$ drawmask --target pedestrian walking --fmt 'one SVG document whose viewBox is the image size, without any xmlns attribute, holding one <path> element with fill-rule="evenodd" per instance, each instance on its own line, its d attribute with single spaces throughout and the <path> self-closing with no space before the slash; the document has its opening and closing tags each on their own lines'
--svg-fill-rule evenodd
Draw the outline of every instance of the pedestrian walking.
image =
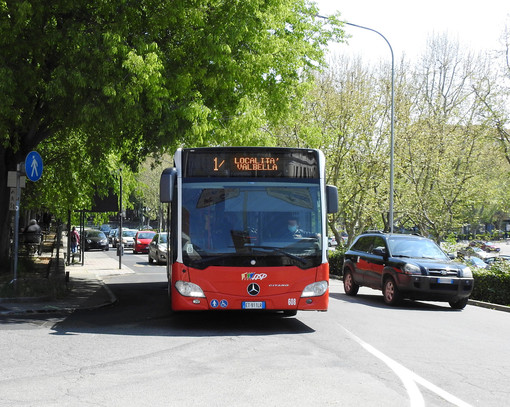
<svg viewBox="0 0 510 407">
<path fill-rule="evenodd" d="M 80 238 L 78 232 L 76 231 L 76 227 L 73 226 L 73 227 L 70 234 L 70 242 L 72 258 L 72 262 L 74 263 L 75 252 L 76 253 L 77 252 L 77 248 L 80 242 Z"/>
</svg>

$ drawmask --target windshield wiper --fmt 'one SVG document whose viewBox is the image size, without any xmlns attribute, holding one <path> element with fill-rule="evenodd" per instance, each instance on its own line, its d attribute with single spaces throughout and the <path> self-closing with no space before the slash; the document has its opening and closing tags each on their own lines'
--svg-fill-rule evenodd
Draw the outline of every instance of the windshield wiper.
<svg viewBox="0 0 510 407">
<path fill-rule="evenodd" d="M 307 264 L 306 260 L 303 259 L 284 250 L 280 248 L 269 246 L 249 246 L 249 247 L 258 249 L 271 250 L 275 253 L 279 253 L 284 255 L 303 264 Z"/>
<path fill-rule="evenodd" d="M 199 266 L 208 265 L 209 263 L 213 263 L 218 260 L 228 257 L 236 256 L 238 254 L 234 253 L 223 253 L 212 257 L 203 257 L 199 259 L 194 259 L 190 258 L 191 262 L 195 265 L 201 265 Z"/>
<path fill-rule="evenodd" d="M 193 263 L 194 267 L 204 267 L 223 259 L 227 258 L 236 257 L 246 257 L 253 253 L 262 254 L 268 254 L 267 252 L 260 250 L 255 251 L 254 249 L 270 250 L 274 253 L 278 253 L 283 255 L 306 266 L 307 261 L 297 256 L 282 249 L 277 247 L 267 246 L 246 246 L 244 247 L 249 250 L 245 252 L 229 253 L 224 253 L 220 254 L 210 257 L 203 257 L 199 259 L 194 259 L 190 258 L 191 262 Z"/>
</svg>

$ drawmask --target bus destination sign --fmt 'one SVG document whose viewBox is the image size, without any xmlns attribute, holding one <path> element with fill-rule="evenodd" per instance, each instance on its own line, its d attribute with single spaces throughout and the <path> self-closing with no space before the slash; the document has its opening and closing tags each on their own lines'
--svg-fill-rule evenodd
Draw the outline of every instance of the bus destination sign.
<svg viewBox="0 0 510 407">
<path fill-rule="evenodd" d="M 278 171 L 278 164 L 279 158 L 269 157 L 257 157 L 245 156 L 241 157 L 233 156 L 233 163 L 237 171 Z M 221 167 L 225 162 L 225 158 L 220 163 L 218 157 L 214 157 L 214 171 L 219 171 Z"/>
<path fill-rule="evenodd" d="M 276 148 L 270 149 L 249 148 L 241 149 L 236 148 L 212 149 L 202 148 L 204 149 L 183 149 L 183 177 L 276 177 L 299 178 L 319 178 L 319 173 L 317 152 L 313 150 L 299 149 L 280 149 Z"/>
</svg>

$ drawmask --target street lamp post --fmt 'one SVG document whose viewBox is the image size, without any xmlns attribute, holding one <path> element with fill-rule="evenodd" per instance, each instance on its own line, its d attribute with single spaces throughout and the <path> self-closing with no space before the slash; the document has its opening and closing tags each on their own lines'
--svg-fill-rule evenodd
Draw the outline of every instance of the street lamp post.
<svg viewBox="0 0 510 407">
<path fill-rule="evenodd" d="M 119 240 L 118 247 L 119 265 L 119 269 L 123 268 L 122 267 L 123 244 L 123 238 L 122 240 L 123 231 L 122 233 L 123 223 L 123 203 L 122 199 L 123 191 L 122 169 L 120 167 L 119 172 L 119 180 L 120 184 L 119 199 Z"/>
<path fill-rule="evenodd" d="M 391 234 L 394 230 L 394 158 L 394 75 L 394 55 L 392 47 L 390 43 L 385 36 L 375 29 L 347 22 L 343 22 L 344 24 L 374 32 L 375 33 L 382 37 L 389 47 L 391 54 L 391 95 L 390 138 L 390 182 L 389 205 L 389 215 L 388 220 Z M 323 16 L 317 15 L 317 17 L 328 20 L 328 18 Z"/>
</svg>

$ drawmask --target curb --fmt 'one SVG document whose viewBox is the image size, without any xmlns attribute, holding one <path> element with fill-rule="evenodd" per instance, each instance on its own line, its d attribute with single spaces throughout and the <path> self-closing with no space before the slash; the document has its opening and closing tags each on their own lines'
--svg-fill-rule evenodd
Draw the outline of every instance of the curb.
<svg viewBox="0 0 510 407">
<path fill-rule="evenodd" d="M 5 303 L 25 303 L 42 302 L 49 301 L 51 300 L 51 296 L 45 295 L 46 296 L 30 297 L 4 297 L 0 298 L 0 304 Z"/>
<path fill-rule="evenodd" d="M 102 280 L 98 279 L 100 287 L 105 290 L 108 296 L 108 301 L 88 306 L 78 305 L 74 306 L 70 306 L 47 304 L 44 305 L 40 308 L 29 308 L 22 310 L 8 310 L 0 311 L 0 316 L 16 316 L 32 314 L 64 313 L 69 314 L 79 310 L 94 310 L 113 305 L 119 301 L 111 290 Z M 18 299 L 17 303 L 30 302 L 28 301 L 20 301 Z M 26 298 L 26 300 L 30 300 L 32 298 Z"/>
<path fill-rule="evenodd" d="M 468 304 L 478 306 L 484 308 L 496 310 L 506 312 L 510 312 L 510 307 L 498 304 L 484 302 L 476 300 L 470 300 L 472 299 L 468 300 Z"/>
</svg>

